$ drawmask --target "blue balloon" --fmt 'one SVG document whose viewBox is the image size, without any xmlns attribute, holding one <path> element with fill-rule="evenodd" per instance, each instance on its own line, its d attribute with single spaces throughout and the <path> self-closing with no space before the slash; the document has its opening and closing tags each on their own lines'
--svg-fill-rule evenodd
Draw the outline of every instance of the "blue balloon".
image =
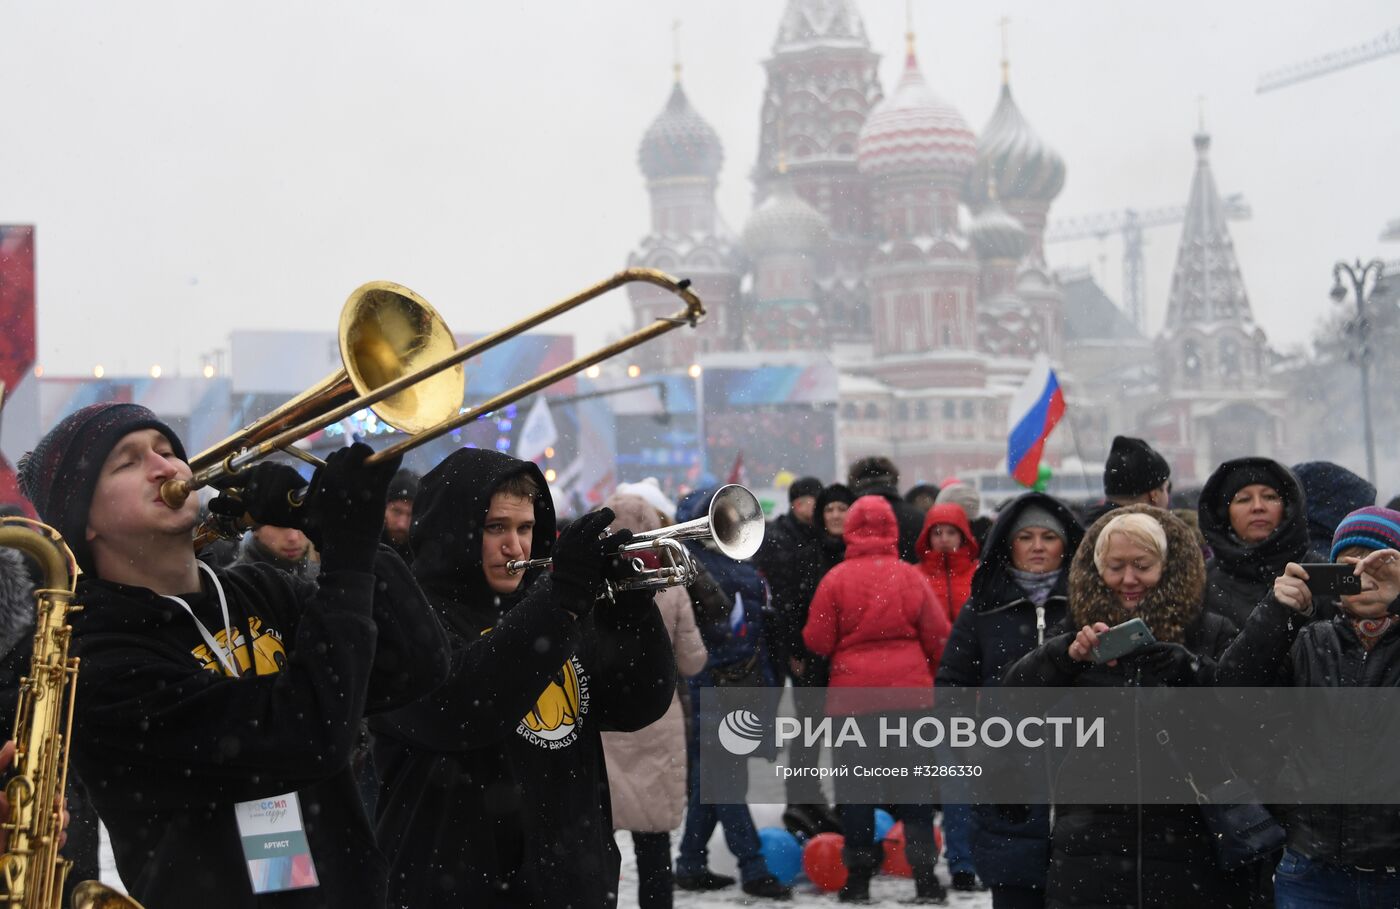
<svg viewBox="0 0 1400 909">
<path fill-rule="evenodd" d="M 877 843 L 881 842 L 895 823 L 893 817 L 886 811 L 882 809 L 876 809 L 875 813 L 874 828 L 874 838 Z"/>
<path fill-rule="evenodd" d="M 802 870 L 802 849 L 795 836 L 784 828 L 774 827 L 766 827 L 758 831 L 761 844 L 761 853 L 765 860 L 769 871 L 784 885 L 791 885 Z"/>
</svg>

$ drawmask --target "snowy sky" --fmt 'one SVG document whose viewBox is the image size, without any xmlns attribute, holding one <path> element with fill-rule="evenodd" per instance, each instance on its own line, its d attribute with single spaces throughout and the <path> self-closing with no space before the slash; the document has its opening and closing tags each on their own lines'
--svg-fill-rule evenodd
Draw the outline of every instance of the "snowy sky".
<svg viewBox="0 0 1400 909">
<path fill-rule="evenodd" d="M 190 372 L 236 328 L 330 330 L 349 291 L 368 279 L 393 279 L 424 294 L 458 331 L 490 329 L 612 273 L 648 228 L 647 196 L 636 161 L 637 141 L 665 102 L 671 79 L 673 19 L 680 19 L 686 91 L 726 144 L 719 204 L 736 229 L 748 215 L 763 70 L 784 4 L 779 0 L 598 0 L 589 3 L 293 2 L 262 0 L 216 4 L 139 0 L 122 3 L 0 0 L 0 60 L 5 61 L 0 131 L 0 222 L 37 224 L 40 358 L 49 374 L 145 372 L 155 362 Z M 1400 211 L 1394 149 L 1400 146 L 1400 119 L 1392 113 L 1400 56 L 1391 56 L 1273 93 L 1254 94 L 1260 72 L 1375 38 L 1397 24 L 1394 5 L 1376 0 L 1145 3 L 1113 0 L 1007 0 L 997 3 L 914 2 L 922 66 L 932 85 L 980 131 L 996 101 L 1001 15 L 1011 18 L 1012 85 L 1024 113 L 1067 161 L 1068 180 L 1051 216 L 1184 203 L 1194 162 L 1191 141 L 1202 95 L 1220 189 L 1246 194 L 1255 216 L 1233 230 L 1256 315 L 1279 347 L 1302 342 L 1327 308 L 1331 265 L 1338 257 L 1396 256 L 1376 236 Z M 905 4 L 894 0 L 859 3 L 889 92 L 901 67 Z M 1054 265 L 1092 264 L 1112 296 L 1119 296 L 1121 245 L 1113 239 L 1051 247 Z M 1161 324 L 1178 230 L 1149 232 L 1148 285 L 1152 326 Z M 590 345 L 626 327 L 630 311 L 620 293 L 560 323 Z"/>
</svg>

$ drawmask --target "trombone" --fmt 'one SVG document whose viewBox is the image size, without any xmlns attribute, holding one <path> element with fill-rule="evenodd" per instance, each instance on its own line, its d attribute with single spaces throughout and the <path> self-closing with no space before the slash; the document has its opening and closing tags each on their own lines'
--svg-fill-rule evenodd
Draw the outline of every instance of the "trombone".
<svg viewBox="0 0 1400 909">
<path fill-rule="evenodd" d="M 661 567 L 648 570 L 639 558 L 632 559 L 633 577 L 609 583 L 612 591 L 655 589 L 673 586 L 689 586 L 699 574 L 699 567 L 683 542 L 693 540 L 711 540 L 721 553 L 736 561 L 751 558 L 762 545 L 766 528 L 762 507 L 755 495 L 743 485 L 731 484 L 720 488 L 713 497 L 707 515 L 690 521 L 638 534 L 617 550 L 621 554 L 655 551 L 661 560 Z M 514 574 L 532 568 L 552 565 L 552 558 L 531 560 L 513 560 L 506 563 L 507 573 Z"/>
<path fill-rule="evenodd" d="M 171 508 L 179 508 L 195 489 L 235 476 L 253 463 L 281 450 L 319 466 L 320 460 L 291 446 L 296 442 L 369 406 L 384 421 L 410 436 L 371 455 L 366 463 L 380 463 L 439 437 L 585 369 L 682 326 L 694 327 L 706 316 L 703 304 L 689 284 L 657 269 L 630 268 L 459 349 L 442 319 L 426 301 L 405 287 L 389 282 L 371 282 L 353 292 L 340 315 L 339 338 L 343 368 L 276 410 L 191 459 L 192 478 L 165 481 L 159 495 Z M 575 359 L 474 406 L 464 407 L 464 361 L 616 288 L 635 282 L 651 283 L 680 297 L 684 307 L 617 341 Z"/>
</svg>

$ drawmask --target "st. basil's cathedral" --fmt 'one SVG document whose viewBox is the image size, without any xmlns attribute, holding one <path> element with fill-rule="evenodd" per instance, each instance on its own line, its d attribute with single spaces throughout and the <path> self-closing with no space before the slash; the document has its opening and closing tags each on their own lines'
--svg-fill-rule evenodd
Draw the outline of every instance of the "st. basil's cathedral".
<svg viewBox="0 0 1400 909">
<path fill-rule="evenodd" d="M 648 373 L 683 373 L 695 363 L 829 363 L 834 477 L 856 458 L 877 453 L 893 457 L 907 483 L 1005 469 L 1008 405 L 1038 353 L 1048 355 L 1066 391 L 1074 433 L 1057 430 L 1046 456 L 1055 465 L 1079 449 L 1086 461 L 1101 460 L 1116 432 L 1144 436 L 1168 456 L 1179 479 L 1204 477 L 1220 459 L 1281 444 L 1280 396 L 1267 391 L 1272 353 L 1251 312 L 1208 160 L 1209 136 L 1195 136 L 1198 161 L 1163 329 L 1154 339 L 1145 338 L 1086 276 L 1055 275 L 1045 261 L 1045 235 L 1050 208 L 1066 183 L 1066 163 L 1029 122 L 1014 99 L 1005 61 L 996 109 L 980 134 L 924 79 L 910 33 L 900 81 L 887 96 L 879 82 L 878 63 L 854 0 L 788 0 L 766 69 L 752 213 L 737 234 L 720 217 L 714 196 L 724 154 L 718 134 L 690 104 L 678 74 L 669 99 L 642 139 L 638 158 L 651 200 L 651 229 L 628 261 L 690 278 L 711 313 L 699 332 L 676 332 L 647 347 L 639 366 Z M 633 285 L 631 303 L 639 326 L 672 311 L 673 298 L 647 285 Z M 711 432 L 710 470 L 721 473 L 722 464 Z"/>
</svg>

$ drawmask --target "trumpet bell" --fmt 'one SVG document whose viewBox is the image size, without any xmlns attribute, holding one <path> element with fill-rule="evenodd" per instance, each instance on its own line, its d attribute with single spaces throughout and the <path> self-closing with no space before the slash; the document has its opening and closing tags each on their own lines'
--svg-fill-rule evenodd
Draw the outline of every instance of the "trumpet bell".
<svg viewBox="0 0 1400 909">
<path fill-rule="evenodd" d="M 340 316 L 339 344 L 347 375 L 360 395 L 450 356 L 457 344 L 444 320 L 428 302 L 408 288 L 385 280 L 363 285 L 349 296 Z M 381 420 L 406 433 L 415 434 L 456 415 L 462 407 L 465 392 L 464 368 L 460 363 L 439 372 L 374 405 L 373 410 Z"/>
<path fill-rule="evenodd" d="M 709 511 L 709 524 L 714 544 L 725 555 L 736 560 L 744 560 L 753 557 L 761 546 L 765 535 L 766 525 L 761 504 L 753 493 L 742 485 L 730 484 L 720 488 L 713 497 Z"/>
</svg>

